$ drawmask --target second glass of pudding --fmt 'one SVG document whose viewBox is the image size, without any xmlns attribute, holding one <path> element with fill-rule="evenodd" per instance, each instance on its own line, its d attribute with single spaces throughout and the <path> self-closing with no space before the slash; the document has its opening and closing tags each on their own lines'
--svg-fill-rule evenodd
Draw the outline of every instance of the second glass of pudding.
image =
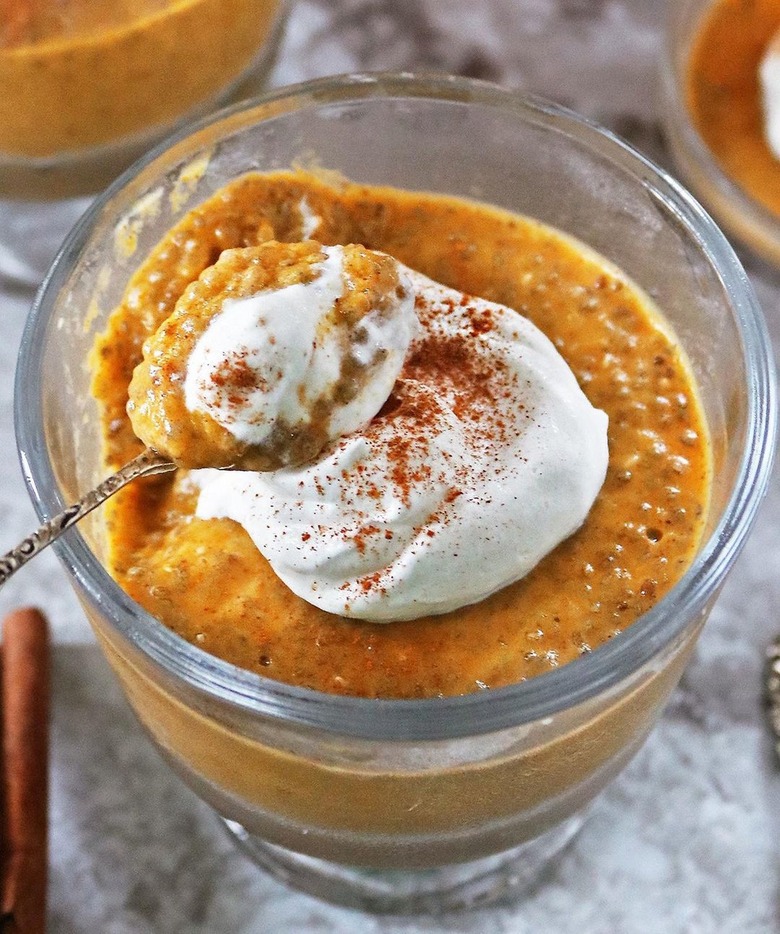
<svg viewBox="0 0 780 934">
<path fill-rule="evenodd" d="M 544 622 L 504 607 L 502 640 L 494 610 L 505 592 L 470 610 L 473 651 L 453 643 L 466 632 L 456 618 L 376 625 L 325 617 L 303 623 L 294 605 L 263 592 L 243 594 L 252 612 L 273 614 L 273 625 L 309 626 L 308 666 L 283 665 L 283 644 L 269 649 L 260 630 L 232 634 L 239 667 L 208 653 L 207 607 L 171 551 L 170 571 L 180 582 L 168 589 L 157 579 L 144 600 L 171 622 L 187 602 L 188 641 L 142 608 L 108 575 L 105 512 L 58 546 L 97 635 L 144 727 L 177 774 L 220 813 L 249 854 L 282 880 L 324 898 L 374 911 L 438 911 L 485 902 L 529 885 L 578 828 L 583 808 L 639 749 L 679 678 L 721 584 L 745 540 L 767 482 L 776 428 L 773 371 L 762 317 L 735 255 L 710 219 L 677 184 L 609 134 L 551 105 L 474 81 L 366 74 L 308 83 L 233 109 L 146 157 L 99 200 L 74 230 L 38 297 L 24 337 L 17 377 L 17 437 L 31 492 L 40 516 L 49 516 L 104 475 L 104 438 L 92 389 L 96 339 L 121 301 L 148 311 L 148 326 L 180 286 L 149 269 L 126 291 L 155 244 L 191 210 L 246 173 L 262 173 L 246 183 L 257 207 L 203 226 L 217 239 L 244 236 L 232 223 L 296 240 L 316 223 L 324 240 L 361 218 L 363 238 L 451 285 L 544 316 L 564 357 L 569 342 L 592 340 L 574 368 L 581 384 L 609 413 L 614 437 L 639 418 L 644 440 L 635 452 L 613 445 L 601 511 L 652 457 L 658 494 L 637 497 L 635 516 L 614 509 L 613 540 L 602 543 L 598 568 L 581 561 L 577 543 L 593 529 L 588 523 L 551 555 L 559 571 L 546 589 L 586 592 L 591 610 L 604 613 L 599 644 L 590 644 L 566 600 Z M 478 655 L 489 638 L 514 647 L 514 677 L 424 680 L 442 661 Z M 626 536 L 637 536 L 655 561 L 673 553 L 682 565 L 662 582 L 633 574 L 622 558 Z M 614 341 L 630 348 L 638 341 L 637 364 L 654 392 L 646 398 L 623 391 L 630 374 L 615 366 Z M 635 333 L 634 295 L 658 310 L 664 353 Z M 188 282 L 217 257 L 190 230 L 171 246 L 192 261 Z M 704 471 L 696 507 L 674 516 L 660 498 L 680 496 L 686 470 Z M 334 678 L 341 649 L 363 658 L 367 696 Z M 209 568 L 240 560 L 227 526 L 223 546 L 179 555 Z M 119 374 L 140 351 L 137 334 L 124 346 L 118 333 L 101 347 Z M 624 626 L 628 606 L 607 605 L 613 579 L 630 582 L 639 618 Z M 398 689 L 405 641 L 420 672 L 419 691 Z M 170 524 L 157 526 L 150 510 L 149 546 L 159 558 L 171 544 Z M 398 212 L 376 186 L 405 190 L 406 211 Z M 696 389 L 675 390 L 674 368 L 688 371 Z M 107 434 L 127 432 L 120 400 Z M 690 555 L 673 546 L 687 534 L 699 542 Z M 272 207 L 272 182 L 294 194 Z M 698 440 L 684 411 L 701 407 Z M 159 284 L 155 302 L 136 288 L 141 282 Z M 398 642 L 394 663 L 381 639 Z M 496 227 L 466 223 L 473 212 Z M 660 429 L 679 425 L 674 443 Z M 318 201 L 317 185 L 336 193 Z M 505 548 L 520 547 L 507 529 Z M 474 200 L 500 212 L 481 214 Z M 145 574 L 126 567 L 125 580 Z M 518 229 L 527 249 L 518 256 Z"/>
<path fill-rule="evenodd" d="M 774 153 L 768 141 L 768 126 L 763 97 L 769 73 L 763 63 L 773 45 L 778 69 L 780 54 L 780 6 L 772 0 L 744 3 L 739 0 L 679 0 L 668 5 L 664 53 L 661 60 L 661 85 L 664 123 L 668 140 L 682 177 L 726 230 L 775 266 L 780 265 L 780 154 Z M 765 92 L 776 96 L 780 88 L 775 77 L 773 89 Z M 780 101 L 773 103 L 776 123 Z"/>
<path fill-rule="evenodd" d="M 95 195 L 167 133 L 226 104 L 260 93 L 275 61 L 289 4 L 284 0 L 12 0 L 4 8 L 0 25 L 0 234 L 0 277 L 37 287 L 68 230 Z"/>
</svg>

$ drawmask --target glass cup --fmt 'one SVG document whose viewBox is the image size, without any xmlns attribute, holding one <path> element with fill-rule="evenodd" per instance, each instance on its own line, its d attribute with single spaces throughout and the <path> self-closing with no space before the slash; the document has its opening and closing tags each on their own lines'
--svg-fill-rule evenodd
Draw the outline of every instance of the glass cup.
<svg viewBox="0 0 780 934">
<path fill-rule="evenodd" d="M 72 0 L 67 4 L 19 0 L 17 15 L 12 2 L 7 19 L 0 23 L 0 228 L 0 277 L 28 285 L 38 285 L 68 230 L 98 192 L 175 126 L 261 91 L 277 54 L 288 3 L 282 0 L 134 0 L 130 4 L 113 0 Z"/>
<path fill-rule="evenodd" d="M 375 911 L 439 911 L 488 901 L 531 884 L 578 826 L 582 809 L 626 764 L 644 741 L 678 679 L 727 572 L 745 541 L 769 476 L 776 424 L 773 366 L 762 315 L 734 252 L 705 212 L 678 184 L 609 133 L 555 106 L 486 84 L 457 78 L 373 74 L 331 78 L 287 88 L 224 112 L 146 156 L 99 198 L 70 235 L 37 297 L 23 340 L 16 383 L 16 417 L 22 465 L 39 516 L 47 518 L 101 478 L 99 426 L 89 388 L 88 354 L 133 271 L 152 245 L 188 209 L 246 170 L 273 170 L 304 161 L 338 171 L 354 181 L 467 196 L 538 218 L 588 243 L 645 288 L 668 318 L 695 371 L 712 437 L 715 466 L 711 513 L 700 552 L 678 585 L 632 627 L 585 657 L 527 682 L 464 696 L 423 700 L 372 700 L 330 695 L 279 683 L 218 660 L 178 637 L 132 601 L 107 574 L 101 562 L 105 541 L 99 514 L 60 541 L 58 550 L 102 646 L 139 718 L 173 770 L 219 813 L 253 858 L 287 883 L 332 901 Z"/>
<path fill-rule="evenodd" d="M 760 256 L 780 267 L 780 217 L 753 199 L 730 177 L 725 173 L 693 124 L 686 100 L 686 79 L 692 46 L 707 12 L 714 5 L 713 0 L 677 0 L 669 4 L 661 66 L 661 99 L 664 128 L 675 160 L 685 181 L 730 234 L 749 246 Z"/>
</svg>

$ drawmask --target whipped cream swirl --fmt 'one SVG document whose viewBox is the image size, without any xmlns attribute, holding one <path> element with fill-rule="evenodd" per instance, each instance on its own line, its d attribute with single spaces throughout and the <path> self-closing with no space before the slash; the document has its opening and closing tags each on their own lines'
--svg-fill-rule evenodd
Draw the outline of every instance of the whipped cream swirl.
<svg viewBox="0 0 780 934">
<path fill-rule="evenodd" d="M 193 473 L 200 488 L 197 517 L 230 517 L 242 525 L 280 578 L 300 597 L 328 612 L 382 623 L 444 613 L 480 600 L 524 576 L 546 554 L 582 524 L 604 480 L 607 466 L 607 415 L 591 406 L 556 347 L 530 322 L 509 308 L 451 290 L 413 271 L 405 270 L 413 289 L 419 322 L 397 382 L 381 410 L 366 427 L 338 439 L 311 465 L 262 473 L 204 470 Z"/>
<path fill-rule="evenodd" d="M 264 445 L 280 424 L 288 426 L 307 425 L 318 412 L 327 429 L 325 440 L 334 440 L 365 425 L 378 412 L 391 391 L 402 366 L 416 322 L 411 285 L 399 279 L 398 289 L 379 307 L 373 308 L 349 329 L 332 313 L 346 290 L 357 288 L 345 270 L 345 249 L 341 246 L 324 246 L 324 257 L 313 280 L 266 290 L 244 299 L 227 299 L 191 351 L 184 380 L 184 397 L 187 410 L 206 414 L 247 446 Z M 333 398 L 346 390 L 344 372 L 351 364 L 350 399 Z"/>
<path fill-rule="evenodd" d="M 759 67 L 759 78 L 764 119 L 764 133 L 767 144 L 775 158 L 780 159 L 780 32 L 778 32 L 768 46 Z"/>
</svg>

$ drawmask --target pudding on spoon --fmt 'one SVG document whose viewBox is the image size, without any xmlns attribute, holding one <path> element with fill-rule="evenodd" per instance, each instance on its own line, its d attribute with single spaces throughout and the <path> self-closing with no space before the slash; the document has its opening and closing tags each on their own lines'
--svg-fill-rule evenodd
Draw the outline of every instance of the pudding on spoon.
<svg viewBox="0 0 780 934">
<path fill-rule="evenodd" d="M 313 459 L 332 441 L 366 425 L 384 404 L 401 369 L 416 318 L 410 284 L 392 257 L 354 245 L 324 247 L 314 241 L 287 244 L 270 241 L 255 247 L 227 250 L 186 289 L 172 314 L 144 345 L 144 361 L 136 368 L 129 390 L 128 412 L 136 435 L 152 448 L 187 468 L 214 467 L 266 471 L 303 464 Z"/>
</svg>

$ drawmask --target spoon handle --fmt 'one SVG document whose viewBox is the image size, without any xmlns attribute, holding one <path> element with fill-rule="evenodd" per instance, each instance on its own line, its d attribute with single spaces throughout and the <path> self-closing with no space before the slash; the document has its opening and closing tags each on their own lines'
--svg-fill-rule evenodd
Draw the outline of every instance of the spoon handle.
<svg viewBox="0 0 780 934">
<path fill-rule="evenodd" d="M 0 558 L 0 586 L 6 582 L 15 572 L 77 522 L 127 484 L 141 477 L 168 472 L 175 469 L 177 465 L 148 447 L 138 456 L 126 464 L 118 471 L 105 479 L 94 489 L 85 494 L 79 501 L 65 509 L 41 526 L 15 548 Z"/>
</svg>

